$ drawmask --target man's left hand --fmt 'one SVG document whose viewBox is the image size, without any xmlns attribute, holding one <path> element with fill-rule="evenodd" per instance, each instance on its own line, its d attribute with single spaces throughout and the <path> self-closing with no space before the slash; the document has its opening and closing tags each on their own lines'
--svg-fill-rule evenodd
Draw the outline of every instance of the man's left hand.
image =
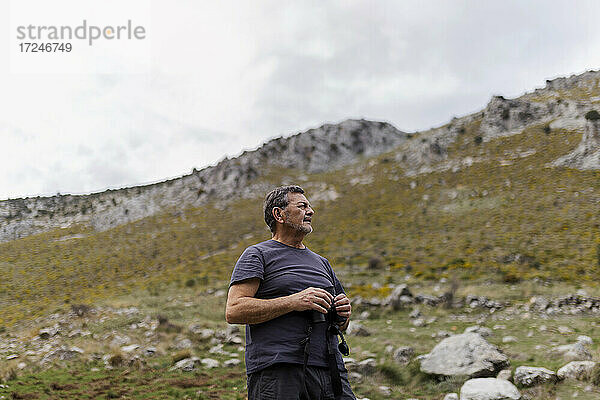
<svg viewBox="0 0 600 400">
<path fill-rule="evenodd" d="M 345 294 L 338 294 L 334 299 L 334 304 L 338 315 L 345 318 L 348 320 L 351 315 L 351 309 L 352 311 L 350 300 Z"/>
</svg>

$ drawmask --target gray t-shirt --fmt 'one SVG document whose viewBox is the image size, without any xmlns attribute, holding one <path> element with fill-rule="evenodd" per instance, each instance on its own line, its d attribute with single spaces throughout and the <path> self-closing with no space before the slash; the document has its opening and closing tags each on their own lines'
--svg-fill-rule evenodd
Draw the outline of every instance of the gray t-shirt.
<svg viewBox="0 0 600 400">
<path fill-rule="evenodd" d="M 324 288 L 334 295 L 345 293 L 328 260 L 306 248 L 300 249 L 286 245 L 274 240 L 268 240 L 247 248 L 239 258 L 232 273 L 230 286 L 252 278 L 259 278 L 261 281 L 255 297 L 262 299 L 272 299 L 297 293 L 309 287 Z M 246 325 L 246 369 L 248 375 L 276 363 L 293 363 L 304 364 L 304 346 L 300 343 L 307 335 L 308 321 L 306 313 L 292 312 L 262 323 Z M 313 331 L 311 335 L 309 365 L 327 367 L 326 357 L 325 322 L 313 325 Z M 340 370 L 345 370 L 341 354 L 336 348 L 336 356 Z M 337 336 L 331 338 L 337 346 Z"/>
</svg>

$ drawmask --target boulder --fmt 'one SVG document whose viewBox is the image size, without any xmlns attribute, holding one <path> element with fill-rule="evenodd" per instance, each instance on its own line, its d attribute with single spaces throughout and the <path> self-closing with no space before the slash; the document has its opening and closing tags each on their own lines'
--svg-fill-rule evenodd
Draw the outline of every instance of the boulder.
<svg viewBox="0 0 600 400">
<path fill-rule="evenodd" d="M 592 361 L 572 361 L 560 368 L 557 372 L 557 377 L 562 380 L 563 379 L 567 379 L 586 380 L 591 374 L 596 362 Z"/>
<path fill-rule="evenodd" d="M 400 309 L 409 304 L 415 303 L 414 302 L 413 296 L 406 284 L 402 284 L 395 287 L 391 294 L 387 297 L 385 303 L 390 305 L 394 310 Z"/>
<path fill-rule="evenodd" d="M 463 333 L 445 339 L 435 346 L 431 352 L 421 357 L 421 371 L 428 374 L 448 376 L 457 376 L 484 377 L 495 376 L 497 372 L 509 365 L 508 357 L 478 334 L 474 333 Z"/>
<path fill-rule="evenodd" d="M 501 370 L 496 377 L 498 379 L 511 380 L 512 376 L 512 371 L 509 369 L 503 369 L 505 370 Z"/>
<path fill-rule="evenodd" d="M 351 320 L 348 325 L 346 332 L 348 335 L 361 336 L 370 336 L 371 332 L 360 323 L 356 321 Z"/>
<path fill-rule="evenodd" d="M 375 359 L 373 358 L 368 358 L 364 360 L 357 363 L 355 367 L 356 371 L 364 375 L 369 375 L 373 374 L 376 370 L 376 368 L 377 364 Z"/>
<path fill-rule="evenodd" d="M 593 344 L 593 340 L 591 337 L 584 335 L 579 335 L 576 340 L 584 345 L 591 345 Z"/>
<path fill-rule="evenodd" d="M 396 349 L 393 353 L 393 357 L 394 361 L 402 365 L 409 364 L 410 360 L 414 354 L 414 349 L 410 347 L 406 346 L 404 346 Z"/>
<path fill-rule="evenodd" d="M 196 367 L 196 366 L 200 361 L 201 360 L 197 357 L 193 357 L 189 358 L 186 358 L 179 361 L 172 367 L 169 369 L 172 371 L 178 369 L 182 371 L 188 372 L 193 371 Z"/>
<path fill-rule="evenodd" d="M 483 337 L 487 337 L 492 335 L 493 333 L 491 329 L 486 327 L 478 326 L 480 325 L 474 325 L 476 326 L 471 326 L 466 328 L 464 332 L 467 333 L 477 333 Z"/>
<path fill-rule="evenodd" d="M 539 367 L 519 366 L 515 371 L 513 379 L 514 383 L 521 386 L 528 387 L 549 382 L 556 382 L 558 378 L 555 372 L 544 368 Z"/>
<path fill-rule="evenodd" d="M 592 356 L 585 346 L 580 342 L 575 342 L 577 343 L 557 346 L 552 349 L 552 352 L 561 356 L 568 361 L 580 361 L 591 360 Z"/>
<path fill-rule="evenodd" d="M 209 369 L 216 368 L 220 366 L 220 363 L 216 360 L 209 358 L 203 358 L 201 361 L 201 363 L 204 367 Z"/>
<path fill-rule="evenodd" d="M 506 380 L 493 378 L 476 378 L 468 380 L 464 383 L 460 391 L 460 400 L 517 400 L 521 399 L 521 395 L 517 388 L 513 384 Z"/>
<path fill-rule="evenodd" d="M 445 395 L 443 400 L 459 400 L 458 394 L 456 393 L 449 393 Z"/>
</svg>

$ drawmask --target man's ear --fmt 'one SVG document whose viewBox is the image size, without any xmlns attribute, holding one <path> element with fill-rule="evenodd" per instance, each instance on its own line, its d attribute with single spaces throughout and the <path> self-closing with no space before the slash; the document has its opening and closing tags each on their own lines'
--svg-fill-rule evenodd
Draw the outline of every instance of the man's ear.
<svg viewBox="0 0 600 400">
<path fill-rule="evenodd" d="M 274 207 L 272 211 L 273 215 L 274 218 L 277 222 L 282 223 L 284 222 L 282 214 L 282 209 L 278 207 Z"/>
</svg>

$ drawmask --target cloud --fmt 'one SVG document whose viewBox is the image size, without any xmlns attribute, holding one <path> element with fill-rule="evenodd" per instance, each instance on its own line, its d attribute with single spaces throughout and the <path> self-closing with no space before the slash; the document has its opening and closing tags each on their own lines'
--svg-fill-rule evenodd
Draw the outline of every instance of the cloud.
<svg viewBox="0 0 600 400">
<path fill-rule="evenodd" d="M 287 135 L 328 122 L 337 122 L 347 118 L 383 119 L 406 131 L 427 129 L 483 107 L 494 93 L 513 97 L 544 84 L 545 79 L 597 68 L 600 63 L 600 30 L 596 21 L 600 6 L 596 1 L 563 2 L 527 1 L 430 1 L 412 2 L 355 0 L 286 2 L 267 1 L 243 2 L 181 1 L 167 3 L 156 1 L 148 2 L 152 18 L 147 37 L 153 53 L 141 73 L 85 74 L 9 74 L 7 64 L 0 64 L 0 84 L 3 89 L 0 105 L 0 198 L 30 195 L 96 191 L 179 176 L 261 144 L 270 137 Z M 0 51 L 7 53 L 8 40 L 0 35 Z M 0 18 L 7 21 L 7 4 L 0 5 Z M 115 64 L 133 62 L 125 58 L 106 61 Z M 66 17 L 81 18 L 74 9 Z"/>
</svg>

